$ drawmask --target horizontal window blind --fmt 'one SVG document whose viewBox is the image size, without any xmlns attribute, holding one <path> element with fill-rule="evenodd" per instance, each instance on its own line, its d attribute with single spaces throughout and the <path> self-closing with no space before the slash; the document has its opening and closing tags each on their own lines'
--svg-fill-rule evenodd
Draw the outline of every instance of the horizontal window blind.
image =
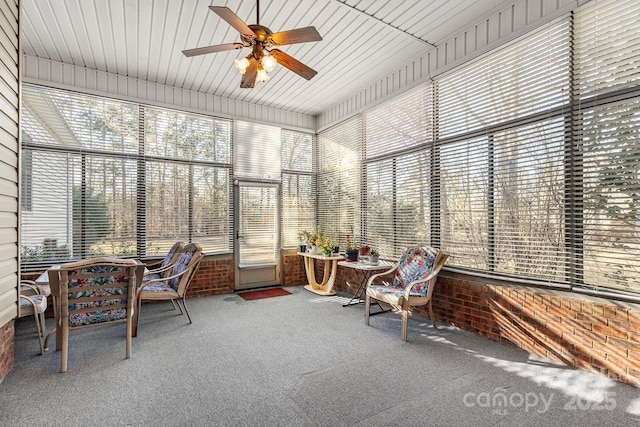
<svg viewBox="0 0 640 427">
<path fill-rule="evenodd" d="M 489 239 L 489 262 L 497 272 L 524 277 L 557 282 L 566 282 L 567 260 L 565 250 L 564 205 L 564 119 L 561 117 L 496 133 L 490 141 L 490 151 L 494 152 L 493 171 L 489 171 L 492 181 L 494 198 L 493 203 L 493 232 Z"/>
<path fill-rule="evenodd" d="M 362 145 L 362 122 L 361 117 L 357 116 L 324 132 L 319 135 L 320 169 L 318 175 L 318 217 L 319 228 L 327 235 L 336 239 L 339 245 L 344 248 L 346 233 L 351 235 L 351 242 L 361 241 L 362 237 L 360 227 L 360 200 Z"/>
<path fill-rule="evenodd" d="M 565 19 L 537 31 L 520 40 L 493 52 L 472 63 L 466 64 L 438 80 L 436 85 L 437 93 L 437 110 L 438 136 L 442 138 L 462 134 L 560 106 L 568 101 L 570 53 L 569 46 L 569 20 Z"/>
<path fill-rule="evenodd" d="M 584 244 L 584 275 L 582 279 L 586 285 L 611 288 L 640 293 L 640 102 L 640 99 L 585 110 L 581 112 L 580 120 L 583 137 L 583 156 Z"/>
<path fill-rule="evenodd" d="M 378 250 L 382 257 L 398 258 L 409 245 L 430 245 L 430 156 L 426 150 L 415 152 L 416 147 L 431 142 L 434 136 L 433 127 L 433 85 L 427 84 L 413 90 L 391 101 L 385 103 L 363 114 L 363 120 L 365 132 L 365 158 L 375 160 L 371 161 L 365 160 L 366 180 L 363 186 L 365 243 Z M 383 158 L 376 162 L 375 158 Z"/>
<path fill-rule="evenodd" d="M 601 0 L 575 13 L 575 91 L 578 101 L 573 123 L 576 146 L 576 174 L 581 180 L 576 182 L 571 194 L 582 202 L 576 205 L 576 218 L 573 227 L 582 232 L 582 241 L 576 252 L 577 260 L 583 263 L 576 270 L 575 283 L 598 288 L 607 288 L 640 293 L 640 246 L 639 242 L 640 212 L 640 99 L 637 94 L 640 89 L 640 11 L 637 0 Z M 627 101 L 613 102 L 607 97 L 614 92 L 618 94 L 626 92 Z"/>
<path fill-rule="evenodd" d="M 23 262 L 65 260 L 105 255 L 132 256 L 137 254 L 136 245 L 137 224 L 136 217 L 137 192 L 136 187 L 136 161 L 124 158 L 108 158 L 90 155 L 42 151 L 31 151 L 31 170 L 22 170 L 23 174 L 30 175 L 33 184 L 31 194 L 32 210 L 21 212 L 21 249 Z"/>
<path fill-rule="evenodd" d="M 282 211 L 282 247 L 296 247 L 300 240 L 298 234 L 303 230 L 314 230 L 316 222 L 316 188 L 314 184 L 313 165 L 313 156 L 314 150 L 312 134 L 286 130 L 282 130 L 281 154 L 282 182 L 281 189 Z"/>
<path fill-rule="evenodd" d="M 364 215 L 366 226 L 366 235 L 365 242 L 373 248 L 378 249 L 382 257 L 398 258 L 407 247 L 415 245 L 423 245 L 430 246 L 430 165 L 428 152 L 423 151 L 397 156 L 393 158 L 366 164 L 366 199 Z"/>
<path fill-rule="evenodd" d="M 146 157 L 154 157 L 166 159 L 189 160 L 204 160 L 212 162 L 229 164 L 231 155 L 231 122 L 227 120 L 221 120 L 204 116 L 157 108 L 144 107 L 144 133 L 145 153 Z"/>
<path fill-rule="evenodd" d="M 281 132 L 280 128 L 261 124 L 235 120 L 234 123 L 233 147 L 234 159 L 234 176 L 237 177 L 257 179 L 279 180 L 281 173 Z"/>
<path fill-rule="evenodd" d="M 453 143 L 440 147 L 439 152 L 440 214 L 440 223 L 438 231 L 442 250 L 450 255 L 448 265 L 484 270 L 488 270 L 488 254 L 489 248 L 488 231 L 488 197 L 489 185 L 488 140 L 486 136 L 470 140 Z"/>
<path fill-rule="evenodd" d="M 601 0 L 577 12 L 575 16 L 575 33 L 574 64 L 576 83 L 575 90 L 580 99 L 585 99 L 621 89 L 631 88 L 640 84 L 640 74 L 638 70 L 640 66 L 640 8 L 636 0 Z"/>
<path fill-rule="evenodd" d="M 299 132 L 288 130 L 282 130 L 281 135 L 281 170 L 305 172 L 313 172 L 313 134 Z"/>
<path fill-rule="evenodd" d="M 145 190 L 144 221 L 146 227 L 145 244 L 147 255 L 165 254 L 176 241 L 196 242 L 207 252 L 228 252 L 232 250 L 232 212 L 230 195 L 231 121 L 177 111 L 152 107 L 144 107 L 144 143 L 145 167 L 144 186 Z"/>
<path fill-rule="evenodd" d="M 164 254 L 176 240 L 195 241 L 206 251 L 230 251 L 232 214 L 230 200 L 231 121 L 31 85 L 23 85 L 23 152 L 28 154 L 21 168 L 22 180 L 29 185 L 22 189 L 24 201 L 21 216 L 22 260 L 26 262 L 84 258 L 97 255 L 138 256 Z"/>
<path fill-rule="evenodd" d="M 391 101 L 385 103 L 367 112 L 363 116 L 365 135 L 365 158 L 371 158 L 390 153 L 394 153 L 433 140 L 433 118 L 432 85 L 428 84 L 415 89 Z"/>
<path fill-rule="evenodd" d="M 25 116 L 24 129 L 29 136 L 31 144 L 52 146 L 79 151 L 93 151 L 137 155 L 139 151 L 138 123 L 139 119 L 138 108 L 135 104 L 103 98 L 77 94 L 66 91 L 27 85 L 23 91 L 22 102 L 22 111 Z"/>
</svg>

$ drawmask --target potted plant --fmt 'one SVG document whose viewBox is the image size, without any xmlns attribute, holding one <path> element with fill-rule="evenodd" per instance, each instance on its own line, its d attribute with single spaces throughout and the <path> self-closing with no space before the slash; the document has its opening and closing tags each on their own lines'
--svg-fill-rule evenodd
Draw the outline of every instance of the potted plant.
<svg viewBox="0 0 640 427">
<path fill-rule="evenodd" d="M 309 231 L 303 230 L 298 233 L 299 241 L 299 252 L 306 252 L 307 250 L 308 241 L 311 234 Z"/>
<path fill-rule="evenodd" d="M 356 244 L 355 243 L 352 247 L 351 236 L 352 235 L 348 234 L 346 236 L 346 242 L 345 257 L 347 261 L 358 261 L 358 255 L 359 251 Z"/>
<path fill-rule="evenodd" d="M 312 233 L 310 233 L 308 239 L 308 243 L 311 247 L 311 252 L 315 254 L 317 254 L 321 253 L 319 246 L 322 242 L 324 238 L 324 235 L 322 231 L 318 229 L 317 229 Z"/>
<path fill-rule="evenodd" d="M 369 262 L 372 264 L 377 264 L 379 261 L 379 254 L 378 250 L 372 248 L 369 253 Z"/>
<path fill-rule="evenodd" d="M 328 237 L 323 237 L 321 241 L 318 245 L 320 249 L 322 254 L 325 256 L 331 256 L 332 253 L 335 246 L 335 242 L 332 238 Z"/>
</svg>

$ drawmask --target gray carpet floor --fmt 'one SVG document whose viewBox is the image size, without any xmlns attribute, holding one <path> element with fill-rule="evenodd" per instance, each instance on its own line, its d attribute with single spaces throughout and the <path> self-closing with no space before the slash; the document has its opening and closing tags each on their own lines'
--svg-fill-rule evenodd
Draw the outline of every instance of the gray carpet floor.
<svg viewBox="0 0 640 427">
<path fill-rule="evenodd" d="M 133 358 L 125 359 L 124 324 L 70 332 L 69 372 L 58 374 L 60 355 L 51 349 L 43 356 L 39 356 L 33 320 L 21 319 L 16 322 L 15 368 L 0 384 L 0 426 L 145 426 L 623 426 L 640 425 L 640 389 L 534 357 L 518 349 L 443 325 L 436 331 L 429 321 L 415 317 L 409 321 L 409 342 L 400 341 L 400 316 L 392 313 L 371 317 L 371 327 L 364 326 L 364 304 L 342 307 L 343 297 L 319 297 L 299 287 L 289 287 L 290 295 L 246 302 L 235 294 L 187 300 L 193 324 L 167 304 L 145 304 L 142 308 L 139 336 L 133 340 Z"/>
</svg>

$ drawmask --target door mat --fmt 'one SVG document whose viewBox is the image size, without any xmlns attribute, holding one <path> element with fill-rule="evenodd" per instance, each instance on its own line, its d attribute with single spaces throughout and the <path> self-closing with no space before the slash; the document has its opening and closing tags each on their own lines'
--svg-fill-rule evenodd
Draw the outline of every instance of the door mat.
<svg viewBox="0 0 640 427">
<path fill-rule="evenodd" d="M 246 301 L 274 297 L 288 295 L 291 293 L 286 290 L 281 288 L 271 288 L 269 289 L 259 290 L 243 292 L 237 294 Z"/>
</svg>

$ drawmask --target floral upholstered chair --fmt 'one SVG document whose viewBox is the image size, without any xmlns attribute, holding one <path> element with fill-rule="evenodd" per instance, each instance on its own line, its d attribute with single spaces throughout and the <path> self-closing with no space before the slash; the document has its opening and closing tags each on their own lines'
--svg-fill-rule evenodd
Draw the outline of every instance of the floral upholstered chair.
<svg viewBox="0 0 640 427">
<path fill-rule="evenodd" d="M 141 309 L 141 304 L 143 300 L 166 300 L 171 301 L 175 310 L 176 303 L 182 315 L 186 313 L 190 324 L 192 322 L 186 306 L 186 293 L 191 280 L 196 272 L 203 257 L 202 250 L 198 244 L 191 243 L 186 245 L 169 271 L 169 275 L 144 281 L 137 292 L 137 296 L 138 310 L 136 310 L 136 317 L 134 335 L 137 336 L 137 329 L 138 319 Z M 182 308 L 180 305 L 180 300 L 182 303 Z"/>
<path fill-rule="evenodd" d="M 373 275 L 369 278 L 366 288 L 365 311 L 365 324 L 369 326 L 371 300 L 385 303 L 402 313 L 402 325 L 401 336 L 403 341 L 407 341 L 408 317 L 411 307 L 427 305 L 434 328 L 437 328 L 433 314 L 431 302 L 437 276 L 449 256 L 439 250 L 429 247 L 412 247 L 405 251 L 396 265 L 385 272 Z M 393 281 L 389 284 L 373 284 L 379 277 L 387 275 L 395 272 Z"/>
<path fill-rule="evenodd" d="M 82 261 L 64 264 L 57 268 L 48 271 L 52 294 L 56 300 L 56 318 L 57 350 L 61 350 L 61 363 L 60 372 L 67 372 L 69 330 L 117 322 L 126 323 L 126 358 L 130 358 L 133 327 L 133 319 L 136 283 L 141 282 L 144 271 L 144 265 L 134 260 L 101 257 Z"/>
<path fill-rule="evenodd" d="M 175 263 L 184 247 L 184 244 L 179 241 L 172 246 L 162 261 L 157 267 L 152 269 L 150 268 L 147 273 L 145 273 L 143 280 L 148 281 L 146 280 L 157 279 L 163 277 L 168 276 L 174 263 Z M 152 264 L 147 266 L 152 267 L 158 264 Z"/>
</svg>

